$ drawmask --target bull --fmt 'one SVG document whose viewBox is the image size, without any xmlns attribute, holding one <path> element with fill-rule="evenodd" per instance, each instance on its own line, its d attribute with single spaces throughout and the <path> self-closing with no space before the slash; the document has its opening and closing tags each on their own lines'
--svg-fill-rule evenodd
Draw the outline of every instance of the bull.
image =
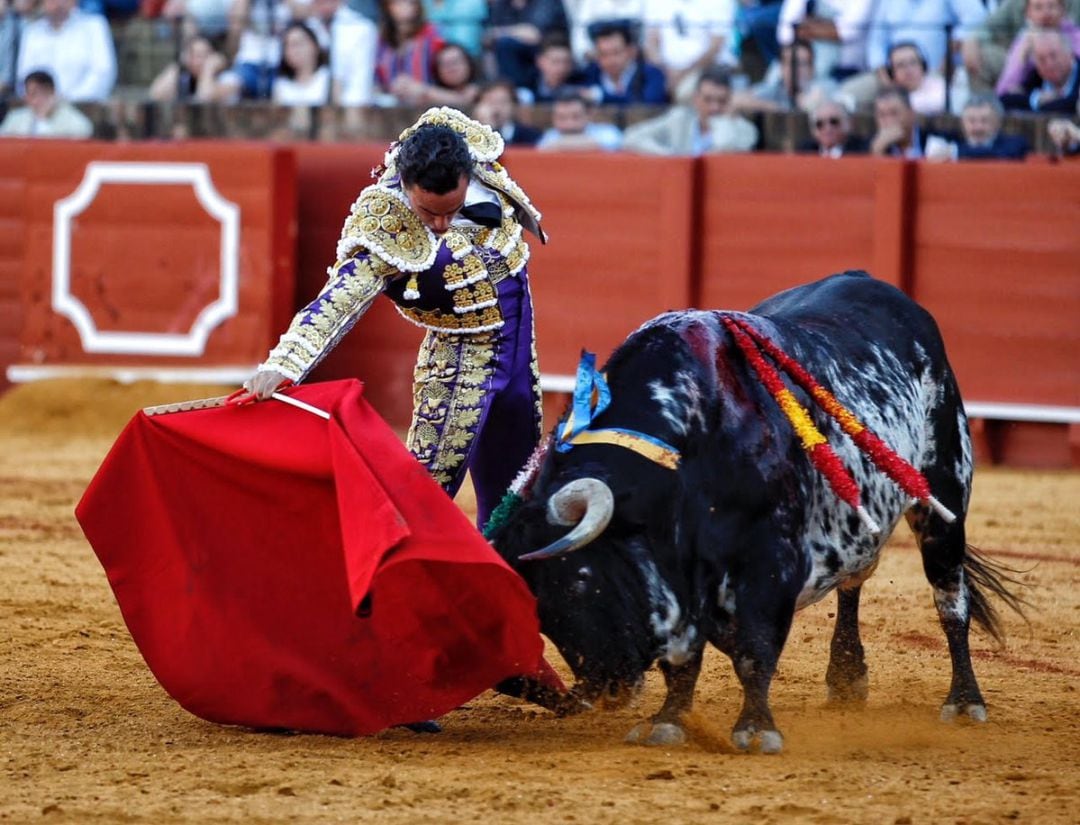
<svg viewBox="0 0 1080 825">
<path fill-rule="evenodd" d="M 1005 571 L 967 545 L 964 532 L 973 468 L 971 440 L 958 386 L 933 317 L 899 290 L 857 270 L 779 293 L 745 313 L 689 310 L 662 314 L 641 326 L 612 354 L 598 382 L 580 381 L 568 418 L 561 422 L 520 503 L 492 533 L 493 544 L 524 578 L 537 598 L 542 631 L 555 643 L 578 680 L 564 705 L 620 704 L 635 693 L 652 663 L 658 662 L 668 690 L 660 711 L 631 731 L 627 739 L 652 744 L 682 743 L 706 642 L 729 656 L 744 693 L 731 738 L 738 749 L 777 753 L 784 743 L 769 707 L 769 687 L 796 611 L 837 590 L 838 607 L 825 679 L 830 703 L 860 703 L 868 696 L 868 677 L 858 619 L 861 586 L 874 570 L 890 534 L 904 516 L 915 534 L 949 650 L 953 676 L 940 717 L 986 720 L 986 706 L 972 667 L 968 638 L 971 619 L 1000 641 L 1002 627 L 990 595 L 1021 611 Z M 789 356 L 906 463 L 920 472 L 936 498 L 916 500 L 887 475 L 800 386 L 784 385 L 828 442 L 858 488 L 859 508 L 849 507 L 816 466 L 792 423 L 734 338 L 733 320 Z"/>
</svg>

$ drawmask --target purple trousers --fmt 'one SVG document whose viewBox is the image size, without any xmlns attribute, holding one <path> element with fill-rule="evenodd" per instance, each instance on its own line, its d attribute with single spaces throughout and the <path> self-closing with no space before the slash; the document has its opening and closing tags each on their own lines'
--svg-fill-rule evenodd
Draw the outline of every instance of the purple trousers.
<svg viewBox="0 0 1080 825">
<path fill-rule="evenodd" d="M 505 323 L 496 330 L 467 334 L 429 331 L 421 346 L 414 374 L 413 421 L 406 441 L 410 450 L 451 496 L 455 495 L 469 470 L 475 487 L 478 510 L 477 524 L 482 527 L 537 444 L 540 436 L 542 409 L 531 302 L 526 271 L 503 280 L 497 286 L 498 305 Z"/>
</svg>

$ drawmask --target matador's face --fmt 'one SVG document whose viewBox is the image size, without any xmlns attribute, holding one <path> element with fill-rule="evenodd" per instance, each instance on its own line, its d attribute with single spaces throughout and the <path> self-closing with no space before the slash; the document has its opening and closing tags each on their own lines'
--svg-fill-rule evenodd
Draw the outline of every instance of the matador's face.
<svg viewBox="0 0 1080 825">
<path fill-rule="evenodd" d="M 456 188 L 440 195 L 424 189 L 417 184 L 404 186 L 403 189 L 414 212 L 427 227 L 437 234 L 443 234 L 448 230 L 454 218 L 464 205 L 469 181 L 468 176 L 462 175 Z"/>
</svg>

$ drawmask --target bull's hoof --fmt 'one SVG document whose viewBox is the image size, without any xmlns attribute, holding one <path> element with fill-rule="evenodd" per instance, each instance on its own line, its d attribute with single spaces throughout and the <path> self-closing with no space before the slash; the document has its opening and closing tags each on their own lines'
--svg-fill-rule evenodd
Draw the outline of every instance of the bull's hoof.
<svg viewBox="0 0 1080 825">
<path fill-rule="evenodd" d="M 735 730 L 732 735 L 733 744 L 740 750 L 750 752 L 756 743 L 761 754 L 776 754 L 781 752 L 783 748 L 783 735 L 777 730 L 757 731 L 751 729 Z"/>
<path fill-rule="evenodd" d="M 649 746 L 669 746 L 685 744 L 687 737 L 685 731 L 678 725 L 670 723 L 661 723 L 653 724 L 649 722 L 642 722 L 637 725 L 626 735 L 625 742 L 633 744 L 643 744 Z"/>
<path fill-rule="evenodd" d="M 955 721 L 961 715 L 966 716 L 976 722 L 986 722 L 988 717 L 985 705 L 981 703 L 970 703 L 960 706 L 956 704 L 947 703 L 942 706 L 940 716 L 941 720 L 947 722 Z"/>
<path fill-rule="evenodd" d="M 866 704 L 869 693 L 869 682 L 868 677 L 864 675 L 851 681 L 840 684 L 828 684 L 827 703 L 831 706 L 841 707 L 848 706 L 860 706 Z"/>
</svg>

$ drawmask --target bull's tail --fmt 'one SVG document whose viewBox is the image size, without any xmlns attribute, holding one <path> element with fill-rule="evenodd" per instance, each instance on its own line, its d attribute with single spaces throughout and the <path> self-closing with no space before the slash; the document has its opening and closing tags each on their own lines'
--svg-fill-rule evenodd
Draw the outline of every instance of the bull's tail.
<svg viewBox="0 0 1080 825">
<path fill-rule="evenodd" d="M 986 632 L 1000 644 L 1004 645 L 1005 635 L 999 613 L 988 597 L 992 594 L 1027 622 L 1025 607 L 1031 606 L 1027 600 L 1016 594 L 1015 589 L 1027 586 L 1014 575 L 1023 571 L 1008 567 L 997 561 L 993 560 L 969 543 L 966 547 L 963 568 L 968 585 L 970 604 L 970 617 Z"/>
</svg>

